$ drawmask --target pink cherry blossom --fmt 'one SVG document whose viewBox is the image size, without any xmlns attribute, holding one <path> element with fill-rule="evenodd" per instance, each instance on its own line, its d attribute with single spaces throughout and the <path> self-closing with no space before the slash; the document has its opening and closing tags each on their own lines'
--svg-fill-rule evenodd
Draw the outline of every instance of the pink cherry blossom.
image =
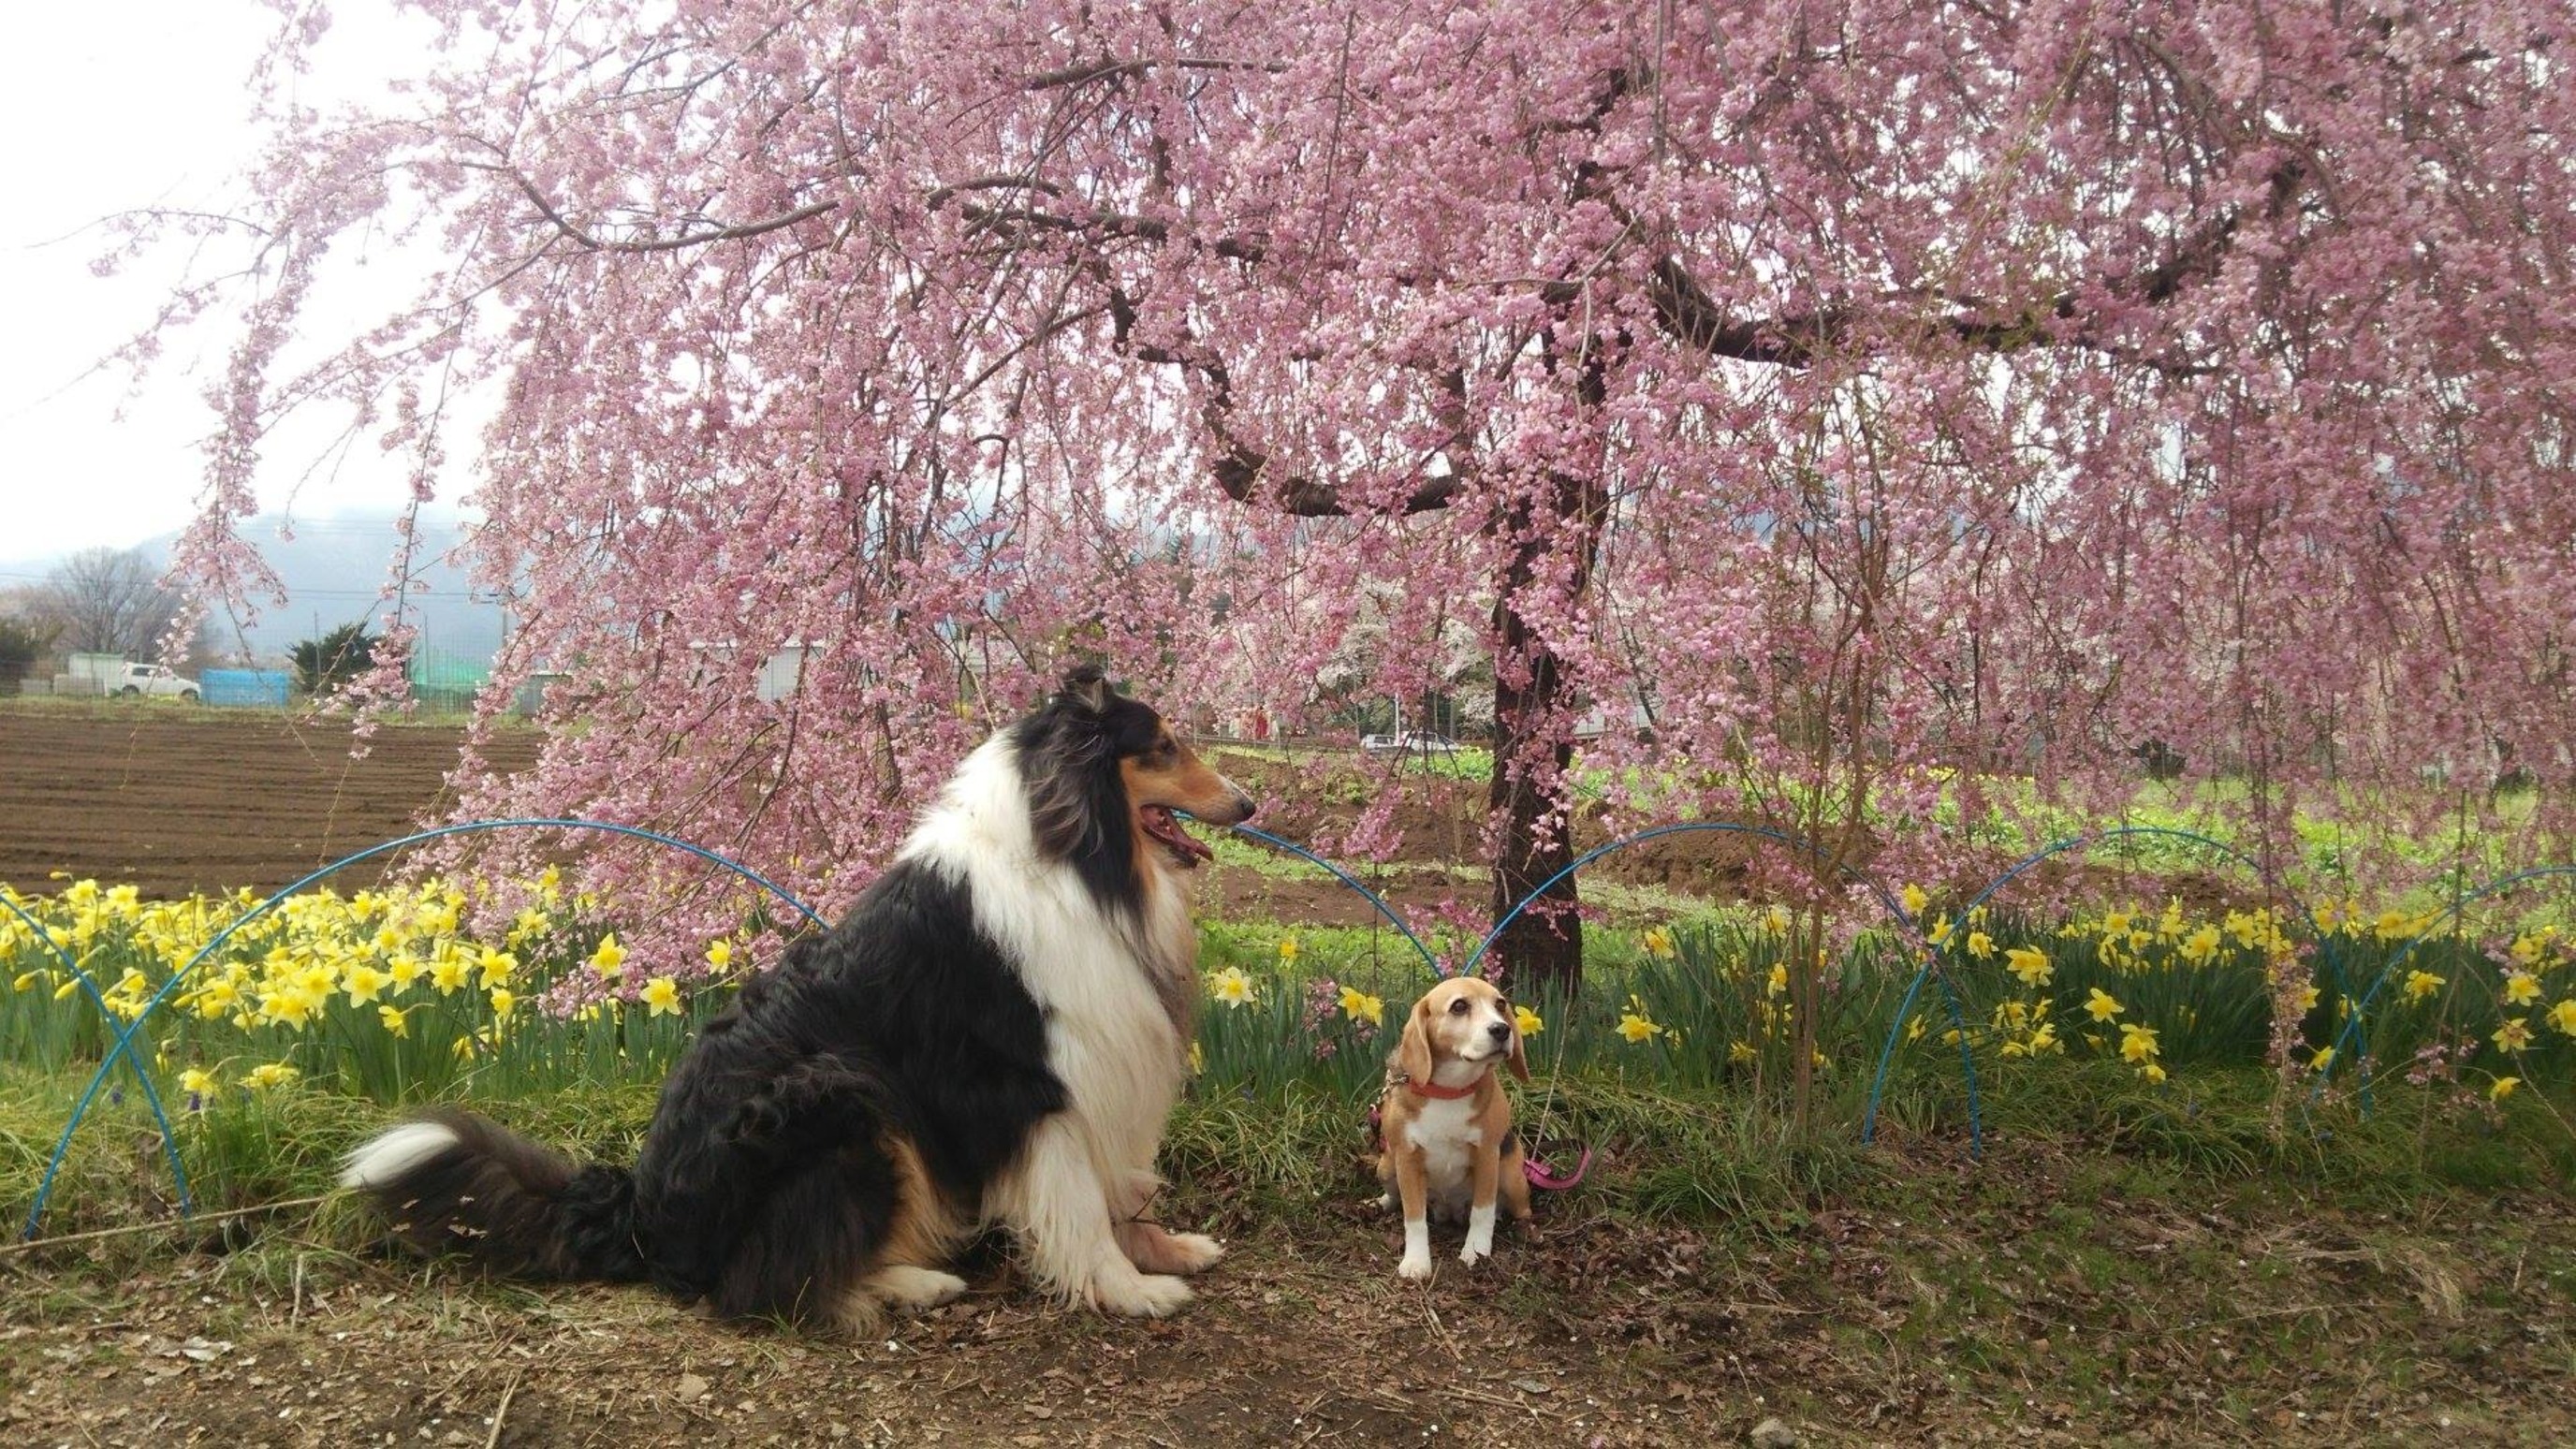
<svg viewBox="0 0 2576 1449">
<path fill-rule="evenodd" d="M 1560 866 L 1578 804 L 1633 826 L 1686 813 L 1774 822 L 1889 880 L 1973 876 L 2037 843 L 2043 807 L 2119 818 L 2150 740 L 2182 756 L 2207 805 L 2288 883 L 2305 871 L 2296 812 L 2341 814 L 2362 834 L 2463 809 L 2528 859 L 2566 851 L 2576 488 L 2569 485 L 2571 9 L 2562 1 L 2400 9 L 2179 0 L 1809 4 L 788 4 L 420 0 L 442 37 L 418 85 L 362 112 L 315 114 L 264 88 L 273 137 L 231 228 L 172 217 L 138 228 L 250 269 L 182 295 L 134 360 L 183 327 L 227 328 L 203 519 L 183 543 L 188 569 L 236 609 L 274 586 L 234 529 L 282 415 L 338 408 L 410 464 L 423 494 L 470 476 L 476 574 L 517 622 L 486 707 L 531 670 L 563 671 L 543 762 L 515 779 L 460 765 L 461 813 L 576 812 L 667 829 L 742 855 L 829 905 L 861 885 L 941 772 L 1075 654 L 1101 655 L 1179 717 L 1322 719 L 1328 670 L 1352 693 L 1409 695 L 1491 669 L 1502 737 L 1488 846 L 1512 883 Z M 439 258 L 418 304 L 355 336 L 306 321 L 314 289 L 381 237 Z M 675 937 L 740 907 L 685 861 L 596 849 L 594 880 L 663 906 Z M 324 26 L 324 6 L 292 3 L 265 76 L 293 75 Z M 757 697 L 759 663 L 791 642 L 808 651 L 789 698 Z M 1573 724 L 1592 708 L 1652 730 L 1612 729 L 1567 773 Z M 1503 948 L 1541 973 L 1571 968 L 1540 924 Z M 2492 786 L 2519 770 L 2545 786 L 2533 810 L 2498 810 Z M 460 433 L 449 398 L 494 399 L 480 435 Z"/>
</svg>

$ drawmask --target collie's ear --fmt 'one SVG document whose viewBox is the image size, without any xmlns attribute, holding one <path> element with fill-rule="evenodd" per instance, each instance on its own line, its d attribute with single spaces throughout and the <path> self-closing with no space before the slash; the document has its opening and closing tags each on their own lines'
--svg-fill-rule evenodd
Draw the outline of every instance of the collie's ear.
<svg viewBox="0 0 2576 1449">
<path fill-rule="evenodd" d="M 1507 1059 L 1507 1067 L 1517 1079 L 1526 1083 L 1530 1078 L 1524 1048 L 1524 1038 L 1515 1021 Z"/>
<path fill-rule="evenodd" d="M 1434 1066 L 1433 1053 L 1429 1035 L 1429 1006 L 1427 997 L 1419 1001 L 1407 1016 L 1396 1054 L 1396 1067 L 1409 1082 L 1426 1085 L 1431 1082 Z"/>
<path fill-rule="evenodd" d="M 1105 669 L 1097 663 L 1084 663 L 1071 669 L 1063 676 L 1059 693 L 1063 700 L 1087 712 L 1097 714 L 1105 709 L 1111 697 Z"/>
</svg>

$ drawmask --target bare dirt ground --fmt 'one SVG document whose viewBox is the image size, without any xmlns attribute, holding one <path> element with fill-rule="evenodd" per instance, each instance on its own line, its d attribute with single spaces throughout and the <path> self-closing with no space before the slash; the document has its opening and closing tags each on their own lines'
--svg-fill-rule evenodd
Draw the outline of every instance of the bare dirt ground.
<svg viewBox="0 0 2576 1449">
<path fill-rule="evenodd" d="M 354 759 L 345 727 L 278 714 L 108 702 L 87 710 L 0 706 L 0 880 L 29 893 L 51 893 L 54 873 L 138 886 L 146 897 L 183 896 L 195 890 L 276 889 L 320 866 L 443 817 L 462 730 L 438 725 L 388 726 Z M 1452 899 L 1480 909 L 1488 892 L 1481 874 L 1452 867 L 1476 857 L 1482 785 L 1415 777 L 1384 782 L 1403 795 L 1395 817 L 1403 842 L 1391 864 L 1352 866 L 1368 885 L 1415 919 Z M 1365 900 L 1318 869 L 1302 875 L 1219 868 L 1207 872 L 1207 900 L 1218 912 L 1318 925 L 1366 925 L 1378 918 Z M 1605 858 L 1585 876 L 1707 894 L 1730 895 L 1745 876 L 1748 846 L 1730 837 L 1684 836 Z M 1263 795 L 1262 827 L 1299 844 L 1331 839 L 1351 815 L 1282 764 L 1249 762 L 1247 784 Z M 539 737 L 532 731 L 504 737 L 491 753 L 496 766 L 510 769 L 534 759 Z M 370 862 L 338 879 L 343 890 L 372 882 L 379 868 Z"/>
<path fill-rule="evenodd" d="M 147 898 L 184 896 L 195 890 L 275 889 L 332 860 L 407 833 L 447 800 L 446 773 L 454 767 L 461 730 L 432 726 L 392 726 L 379 731 L 364 759 L 353 759 L 346 728 L 278 714 L 111 701 L 91 709 L 0 707 L 0 879 L 31 895 L 56 890 L 53 872 L 137 885 Z M 537 737 L 530 733 L 499 752 L 505 767 L 533 757 Z M 343 879 L 343 887 L 367 884 L 375 875 L 363 867 Z"/>
<path fill-rule="evenodd" d="M 0 1441 L 21 1445 L 1270 1444 L 1697 1445 L 1740 1443 L 1775 1415 L 1808 1443 L 2566 1443 L 2576 1432 L 2566 1321 L 2576 1244 L 2563 1205 L 2499 1202 L 2524 1228 L 2513 1249 L 2481 1254 L 2480 1233 L 2263 1197 L 2193 1208 L 2099 1192 L 2071 1162 L 2004 1144 L 1977 1168 L 1926 1142 L 1889 1204 L 1848 1203 L 1780 1232 L 1715 1234 L 1591 1217 L 1579 1196 L 1546 1201 L 1535 1229 L 1505 1231 L 1495 1260 L 1471 1272 L 1445 1257 L 1431 1287 L 1395 1279 L 1396 1227 L 1355 1201 L 1318 1204 L 1289 1228 L 1215 1215 L 1234 1247 L 1181 1316 L 1162 1322 L 1111 1321 L 1038 1301 L 998 1262 L 962 1302 L 859 1339 L 799 1337 L 709 1323 L 643 1289 L 495 1287 L 408 1262 L 358 1260 L 298 1241 L 287 1223 L 232 1258 L 127 1252 L 124 1266 L 83 1266 L 66 1255 L 0 1266 Z"/>
</svg>

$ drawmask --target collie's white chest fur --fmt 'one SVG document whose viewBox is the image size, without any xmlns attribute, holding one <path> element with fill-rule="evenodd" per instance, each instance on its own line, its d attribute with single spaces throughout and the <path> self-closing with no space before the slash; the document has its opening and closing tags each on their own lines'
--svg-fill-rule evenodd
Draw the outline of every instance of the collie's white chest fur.
<svg viewBox="0 0 2576 1449">
<path fill-rule="evenodd" d="M 1071 1096 L 1069 1115 L 1102 1173 L 1150 1167 L 1163 1124 L 1186 1076 L 1186 1024 L 1176 1020 L 1156 982 L 1179 980 L 1194 988 L 1195 937 L 1181 885 L 1155 863 L 1148 864 L 1143 918 L 1132 922 L 1104 910 L 1071 867 L 1037 855 L 1023 785 L 1007 741 L 996 739 L 972 754 L 902 850 L 902 855 L 935 866 L 968 884 L 978 925 L 1017 967 L 1021 980 L 1047 1016 L 1049 1065 Z"/>
</svg>

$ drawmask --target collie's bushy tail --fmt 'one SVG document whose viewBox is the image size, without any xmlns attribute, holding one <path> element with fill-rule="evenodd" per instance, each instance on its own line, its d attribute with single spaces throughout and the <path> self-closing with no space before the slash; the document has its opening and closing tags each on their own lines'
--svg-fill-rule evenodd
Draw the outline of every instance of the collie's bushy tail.
<svg viewBox="0 0 2576 1449">
<path fill-rule="evenodd" d="M 390 1128 L 357 1147 L 346 1159 L 339 1183 L 371 1194 L 397 1237 L 425 1253 L 460 1253 L 491 1273 L 524 1278 L 627 1281 L 644 1279 L 647 1271 L 635 1239 L 635 1184 L 632 1169 L 598 1164 L 580 1167 L 556 1152 L 469 1113 L 444 1108 Z"/>
</svg>

